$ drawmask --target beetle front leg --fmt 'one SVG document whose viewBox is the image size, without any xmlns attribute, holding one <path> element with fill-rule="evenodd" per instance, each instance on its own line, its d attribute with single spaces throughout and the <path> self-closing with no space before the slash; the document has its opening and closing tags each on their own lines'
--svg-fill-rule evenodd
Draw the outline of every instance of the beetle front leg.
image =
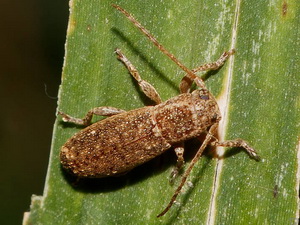
<svg viewBox="0 0 300 225">
<path fill-rule="evenodd" d="M 160 104 L 162 101 L 158 93 L 154 87 L 149 83 L 141 78 L 137 70 L 133 65 L 121 51 L 120 49 L 116 49 L 115 51 L 118 56 L 118 59 L 122 61 L 127 68 L 130 73 L 133 77 L 138 83 L 145 95 L 155 102 L 156 104 Z"/>
<path fill-rule="evenodd" d="M 174 150 L 177 156 L 177 162 L 176 166 L 172 171 L 170 175 L 170 180 L 169 180 L 171 184 L 173 183 L 175 179 L 178 175 L 180 170 L 182 167 L 184 163 L 184 156 L 183 158 L 184 150 L 184 145 L 185 144 L 182 143 L 178 144 L 178 145 L 174 147 Z"/>
<path fill-rule="evenodd" d="M 227 52 L 227 51 L 222 54 L 217 61 L 211 63 L 207 63 L 191 70 L 194 73 L 202 71 L 215 70 L 217 70 L 224 65 L 225 61 L 232 55 L 236 52 L 234 51 L 236 50 L 232 49 L 231 50 Z M 187 73 L 182 79 L 180 85 L 180 92 L 183 93 L 188 93 L 190 90 L 193 81 L 189 76 Z M 201 86 L 205 84 L 201 82 Z M 199 78 L 199 79 L 203 80 L 200 78 Z"/>
<path fill-rule="evenodd" d="M 61 115 L 64 122 L 68 122 L 76 124 L 81 125 L 87 126 L 91 124 L 91 122 L 93 115 L 107 116 L 111 116 L 119 114 L 125 112 L 124 110 L 112 107 L 96 107 L 89 111 L 83 119 L 75 118 L 69 115 L 62 112 L 58 112 L 59 115 Z"/>
<path fill-rule="evenodd" d="M 225 141 L 221 141 L 221 142 L 216 139 L 216 141 L 211 142 L 210 145 L 214 146 L 231 147 L 239 147 L 244 148 L 251 157 L 257 160 L 259 160 L 260 159 L 256 151 L 245 141 L 241 139 L 229 140 Z"/>
</svg>

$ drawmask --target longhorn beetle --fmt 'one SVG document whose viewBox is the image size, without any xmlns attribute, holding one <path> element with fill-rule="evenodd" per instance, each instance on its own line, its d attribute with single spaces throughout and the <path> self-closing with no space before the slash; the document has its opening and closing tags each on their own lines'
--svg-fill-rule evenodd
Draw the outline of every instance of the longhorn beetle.
<svg viewBox="0 0 300 225">
<path fill-rule="evenodd" d="M 175 178 L 184 163 L 183 155 L 184 151 L 182 143 L 189 139 L 197 137 L 202 133 L 206 133 L 205 139 L 183 175 L 180 183 L 167 206 L 157 217 L 163 216 L 168 211 L 175 201 L 195 164 L 199 159 L 207 145 L 229 147 L 243 147 L 251 157 L 258 159 L 257 152 L 242 139 L 219 141 L 214 135 L 221 119 L 219 108 L 214 97 L 208 90 L 203 80 L 194 73 L 199 71 L 216 70 L 221 67 L 230 55 L 234 54 L 234 49 L 224 52 L 216 62 L 206 64 L 191 70 L 186 67 L 172 54 L 168 51 L 129 13 L 116 4 L 112 6 L 124 14 L 157 48 L 174 62 L 186 73 L 181 82 L 180 87 L 181 94 L 163 102 L 154 87 L 149 83 L 142 79 L 134 66 L 119 49 L 115 51 L 119 60 L 123 62 L 146 96 L 155 102 L 156 106 L 149 106 L 125 112 L 124 110 L 111 107 L 98 107 L 90 110 L 83 119 L 74 118 L 62 112 L 58 112 L 62 117 L 63 121 L 87 126 L 68 140 L 61 148 L 60 157 L 63 167 L 78 177 L 85 177 L 98 178 L 123 174 L 161 154 L 173 146 L 178 159 L 177 164 L 171 174 L 171 179 Z M 91 125 L 91 119 L 94 114 L 109 117 Z M 194 81 L 199 88 L 190 93 L 189 89 Z"/>
</svg>

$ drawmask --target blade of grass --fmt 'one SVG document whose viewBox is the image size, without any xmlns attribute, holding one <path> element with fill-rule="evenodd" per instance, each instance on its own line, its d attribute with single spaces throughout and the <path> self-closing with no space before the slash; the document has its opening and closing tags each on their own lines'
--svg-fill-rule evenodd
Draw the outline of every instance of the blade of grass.
<svg viewBox="0 0 300 225">
<path fill-rule="evenodd" d="M 178 85 L 184 73 L 160 52 L 128 21 L 118 12 L 111 7 L 111 3 L 118 4 L 134 15 L 161 43 L 190 68 L 217 59 L 220 54 L 231 47 L 235 17 L 238 16 L 237 37 L 234 46 L 237 50 L 232 66 L 232 71 L 228 74 L 230 61 L 220 70 L 208 76 L 206 82 L 212 92 L 217 96 L 222 95 L 226 77 L 230 76 L 229 103 L 227 110 L 227 122 L 226 139 L 240 137 L 249 141 L 259 152 L 263 159 L 260 163 L 250 160 L 246 154 L 235 149 L 226 154 L 222 168 L 218 167 L 219 162 L 205 155 L 194 169 L 189 179 L 193 183 L 193 188 L 185 187 L 176 204 L 167 215 L 159 219 L 155 217 L 168 202 L 175 188 L 169 185 L 167 178 L 176 160 L 172 151 L 139 167 L 122 177 L 93 180 L 75 181 L 61 170 L 59 159 L 59 151 L 64 142 L 81 128 L 64 124 L 59 117 L 55 124 L 47 179 L 43 197 L 33 197 L 30 214 L 25 215 L 24 224 L 208 224 L 242 224 L 246 222 L 252 224 L 283 224 L 298 217 L 297 208 L 299 182 L 296 176 L 298 167 L 297 158 L 297 146 L 299 139 L 299 86 L 296 72 L 299 68 L 299 39 L 297 35 L 299 24 L 299 3 L 291 2 L 285 7 L 281 1 L 270 3 L 251 1 L 223 2 L 209 1 L 132 1 L 128 2 L 96 1 L 82 1 L 72 0 L 70 4 L 70 16 L 66 47 L 66 54 L 59 99 L 58 109 L 76 117 L 83 117 L 88 110 L 94 107 L 107 105 L 129 110 L 151 104 L 143 95 L 122 64 L 116 58 L 113 52 L 116 47 L 120 48 L 138 69 L 143 78 L 154 85 L 164 100 L 178 94 Z M 188 164 L 199 143 L 190 141 L 187 145 L 186 159 Z M 274 197 L 274 187 L 278 187 L 278 194 Z M 212 208 L 212 201 L 216 202 Z"/>
</svg>

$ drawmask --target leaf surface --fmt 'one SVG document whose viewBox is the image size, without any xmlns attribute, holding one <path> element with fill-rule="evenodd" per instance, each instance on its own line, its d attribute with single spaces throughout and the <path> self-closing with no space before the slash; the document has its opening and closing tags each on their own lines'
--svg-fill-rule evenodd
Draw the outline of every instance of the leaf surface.
<svg viewBox="0 0 300 225">
<path fill-rule="evenodd" d="M 65 173 L 60 165 L 59 152 L 65 141 L 82 128 L 66 124 L 58 116 L 54 129 L 51 153 L 44 193 L 42 197 L 33 196 L 30 213 L 26 214 L 23 224 L 279 224 L 296 223 L 298 216 L 299 167 L 297 154 L 299 146 L 300 91 L 298 74 L 300 65 L 299 54 L 300 44 L 299 31 L 300 3 L 296 1 L 187 1 L 116 1 L 86 1 L 72 0 L 70 4 L 70 15 L 66 46 L 66 53 L 59 96 L 58 110 L 79 118 L 83 117 L 90 108 L 101 106 L 111 106 L 129 110 L 152 104 L 143 94 L 122 63 L 116 59 L 114 52 L 115 47 L 119 47 L 137 68 L 144 79 L 153 84 L 164 101 L 179 94 L 178 85 L 184 73 L 151 43 L 119 12 L 112 7 L 112 3 L 118 4 L 131 13 L 171 52 L 187 67 L 194 68 L 207 62 L 216 61 L 223 51 L 235 48 L 237 53 L 219 70 L 204 75 L 206 84 L 219 101 L 223 116 L 223 120 L 220 126 L 219 137 L 226 139 L 242 138 L 248 141 L 259 153 L 262 159 L 259 163 L 250 159 L 247 154 L 240 149 L 228 149 L 221 159 L 212 158 L 208 150 L 195 167 L 176 203 L 164 217 L 157 219 L 156 215 L 161 212 L 169 201 L 180 179 L 172 187 L 168 182 L 168 177 L 177 160 L 172 150 L 137 168 L 122 177 L 77 181 Z M 197 140 L 186 143 L 186 164 L 188 165 L 199 146 Z M 94 122 L 103 118 L 95 117 Z"/>
</svg>

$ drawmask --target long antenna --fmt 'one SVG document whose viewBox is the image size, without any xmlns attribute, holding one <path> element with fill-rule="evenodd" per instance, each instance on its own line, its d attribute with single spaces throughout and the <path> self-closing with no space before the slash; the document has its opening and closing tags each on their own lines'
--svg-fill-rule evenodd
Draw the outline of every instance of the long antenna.
<svg viewBox="0 0 300 225">
<path fill-rule="evenodd" d="M 184 185 L 190 173 L 194 166 L 197 162 L 201 156 L 205 148 L 206 148 L 212 137 L 211 133 L 217 128 L 218 124 L 217 123 L 212 126 L 211 127 L 208 133 L 208 137 L 206 138 L 202 144 L 194 157 L 191 162 L 189 166 L 182 177 L 181 181 L 178 187 L 172 197 L 168 205 L 167 206 L 157 217 L 160 217 L 166 214 L 169 210 L 171 208 Z"/>
<path fill-rule="evenodd" d="M 152 43 L 154 43 L 155 46 L 166 55 L 174 62 L 183 70 L 188 74 L 188 76 L 191 80 L 195 80 L 197 76 L 189 69 L 185 66 L 172 54 L 163 46 L 158 42 L 154 36 L 150 34 L 150 32 L 143 27 L 132 15 L 118 5 L 112 4 L 112 6 L 121 12 L 146 36 L 147 36 Z"/>
</svg>

